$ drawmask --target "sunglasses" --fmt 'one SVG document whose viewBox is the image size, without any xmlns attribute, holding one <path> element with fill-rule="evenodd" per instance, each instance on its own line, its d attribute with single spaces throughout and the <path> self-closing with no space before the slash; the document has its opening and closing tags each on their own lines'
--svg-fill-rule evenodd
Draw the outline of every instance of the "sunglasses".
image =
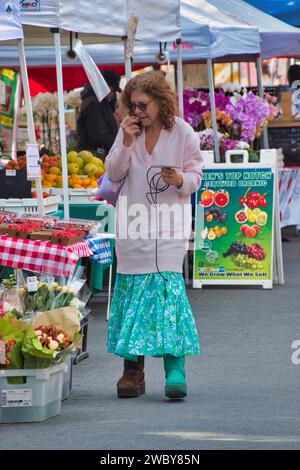
<svg viewBox="0 0 300 470">
<path fill-rule="evenodd" d="M 145 112 L 149 103 L 153 101 L 155 99 L 152 99 L 147 102 L 148 103 L 143 102 L 133 103 L 135 102 L 130 102 L 128 103 L 128 107 L 129 111 L 134 113 L 136 110 L 137 107 L 140 111 Z"/>
</svg>

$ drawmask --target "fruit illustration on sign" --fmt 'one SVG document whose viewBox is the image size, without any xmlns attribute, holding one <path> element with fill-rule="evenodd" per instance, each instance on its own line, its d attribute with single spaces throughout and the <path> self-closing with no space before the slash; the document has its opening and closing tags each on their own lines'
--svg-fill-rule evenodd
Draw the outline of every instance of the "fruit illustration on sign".
<svg viewBox="0 0 300 470">
<path fill-rule="evenodd" d="M 257 235 L 260 231 L 260 227 L 257 225 L 250 226 L 247 224 L 243 224 L 240 228 L 240 232 L 246 236 L 246 237 L 251 238 Z"/>
<path fill-rule="evenodd" d="M 239 205 L 242 207 L 248 206 L 251 209 L 253 209 L 261 207 L 266 207 L 268 203 L 268 202 L 266 198 L 267 193 L 261 194 L 259 192 L 255 191 L 251 192 L 251 188 L 248 188 L 248 189 L 245 194 L 245 195 L 239 198 Z"/>
<path fill-rule="evenodd" d="M 235 218 L 238 223 L 243 223 L 247 221 L 248 219 L 248 217 L 245 211 L 239 210 L 241 211 L 239 211 L 235 214 Z"/>
<path fill-rule="evenodd" d="M 268 214 L 266 212 L 262 211 L 257 215 L 256 220 L 256 224 L 260 226 L 263 226 L 267 224 L 268 218 Z"/>
<path fill-rule="evenodd" d="M 208 233 L 207 238 L 212 241 L 213 240 L 216 238 L 216 235 L 214 231 L 210 230 Z"/>
<path fill-rule="evenodd" d="M 199 203 L 202 207 L 209 207 L 213 205 L 215 201 L 214 196 L 215 195 L 214 191 L 210 190 L 204 190 L 201 195 L 201 199 Z"/>
<path fill-rule="evenodd" d="M 217 207 L 214 207 L 205 212 L 205 216 L 206 220 L 208 223 L 214 221 L 212 220 L 216 220 L 218 222 L 225 222 L 227 219 L 228 215 L 227 211 L 221 209 Z"/>
<path fill-rule="evenodd" d="M 229 197 L 230 199 L 229 192 L 221 190 L 223 191 L 219 191 L 216 193 L 214 198 L 216 206 L 222 208 L 226 207 L 229 203 Z"/>
<path fill-rule="evenodd" d="M 247 238 L 251 238 L 255 237 L 257 233 L 255 229 L 255 228 L 249 226 L 245 229 L 244 233 Z"/>
<path fill-rule="evenodd" d="M 262 261 L 266 258 L 266 255 L 263 248 L 260 244 L 256 243 L 252 244 L 253 245 L 237 242 L 233 242 L 225 253 L 223 253 L 223 257 L 231 256 L 232 261 L 235 265 L 244 269 L 252 269 L 250 270 L 258 269 L 262 269 L 263 267 Z"/>
</svg>

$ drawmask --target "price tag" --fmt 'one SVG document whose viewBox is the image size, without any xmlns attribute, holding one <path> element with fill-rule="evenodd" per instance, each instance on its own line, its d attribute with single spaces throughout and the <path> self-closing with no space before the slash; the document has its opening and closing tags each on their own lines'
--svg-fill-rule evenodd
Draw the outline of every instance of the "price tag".
<svg viewBox="0 0 300 470">
<path fill-rule="evenodd" d="M 6 170 L 6 176 L 16 176 L 16 170 Z"/>
<path fill-rule="evenodd" d="M 27 167 L 27 179 L 36 179 L 41 177 L 41 170 L 39 166 L 37 167 Z"/>
<path fill-rule="evenodd" d="M 40 158 L 39 153 L 39 148 L 38 144 L 26 144 L 26 149 L 27 171 L 27 178 L 29 179 L 33 179 L 40 178 L 41 176 L 41 168 L 39 162 Z"/>
<path fill-rule="evenodd" d="M 37 276 L 30 276 L 32 277 L 27 277 L 28 291 L 29 292 L 37 292 L 38 288 L 38 281 Z"/>
<path fill-rule="evenodd" d="M 2 408 L 9 407 L 25 407 L 32 406 L 32 389 L 12 389 L 10 390 L 2 390 L 1 402 L 1 406 Z"/>
<path fill-rule="evenodd" d="M 30 166 L 35 166 L 39 165 L 39 148 L 38 144 L 26 144 L 26 153 L 27 165 Z"/>
</svg>

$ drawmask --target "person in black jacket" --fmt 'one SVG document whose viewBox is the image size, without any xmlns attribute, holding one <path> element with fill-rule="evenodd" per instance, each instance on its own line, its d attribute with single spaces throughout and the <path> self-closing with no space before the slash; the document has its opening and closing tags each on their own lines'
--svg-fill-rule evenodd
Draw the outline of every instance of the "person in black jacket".
<svg viewBox="0 0 300 470">
<path fill-rule="evenodd" d="M 113 71 L 107 70 L 101 72 L 111 91 L 100 103 L 90 83 L 86 83 L 81 93 L 82 102 L 76 130 L 77 136 L 77 151 L 88 150 L 97 155 L 107 155 L 114 141 L 118 131 L 118 128 L 114 113 L 116 105 L 116 93 L 121 91 L 119 86 L 120 80 L 120 76 Z"/>
</svg>

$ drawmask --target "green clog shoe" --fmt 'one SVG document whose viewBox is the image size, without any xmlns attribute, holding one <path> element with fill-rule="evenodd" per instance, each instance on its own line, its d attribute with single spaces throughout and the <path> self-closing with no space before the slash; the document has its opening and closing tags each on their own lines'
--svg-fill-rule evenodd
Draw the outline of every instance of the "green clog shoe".
<svg viewBox="0 0 300 470">
<path fill-rule="evenodd" d="M 166 381 L 165 392 L 166 397 L 173 399 L 183 399 L 187 394 L 187 387 L 185 375 L 185 357 L 177 357 L 167 354 L 164 358 L 164 365 Z"/>
</svg>

